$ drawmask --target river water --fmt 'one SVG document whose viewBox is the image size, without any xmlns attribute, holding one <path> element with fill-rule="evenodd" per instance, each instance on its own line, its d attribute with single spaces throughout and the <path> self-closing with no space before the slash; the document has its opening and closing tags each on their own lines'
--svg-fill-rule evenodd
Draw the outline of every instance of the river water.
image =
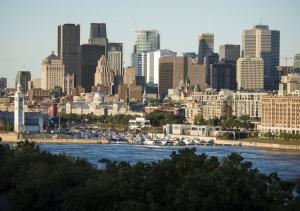
<svg viewBox="0 0 300 211">
<path fill-rule="evenodd" d="M 176 151 L 185 147 L 195 147 L 197 154 L 205 153 L 208 157 L 213 156 L 217 156 L 220 160 L 228 155 L 232 152 L 238 152 L 244 157 L 244 161 L 249 161 L 253 163 L 253 168 L 257 168 L 262 173 L 269 174 L 273 172 L 277 172 L 280 178 L 289 180 L 294 178 L 296 175 L 300 174 L 300 151 L 270 149 L 268 148 L 260 148 L 236 146 L 214 146 L 210 145 L 206 146 L 201 145 L 189 146 L 154 146 L 140 145 L 118 144 L 38 144 L 41 148 L 55 154 L 58 154 L 64 152 L 76 157 L 84 157 L 95 166 L 97 166 L 97 161 L 103 158 L 106 158 L 112 161 L 127 161 L 134 165 L 137 161 L 146 162 L 151 162 L 165 159 L 169 159 L 172 151 Z"/>
</svg>

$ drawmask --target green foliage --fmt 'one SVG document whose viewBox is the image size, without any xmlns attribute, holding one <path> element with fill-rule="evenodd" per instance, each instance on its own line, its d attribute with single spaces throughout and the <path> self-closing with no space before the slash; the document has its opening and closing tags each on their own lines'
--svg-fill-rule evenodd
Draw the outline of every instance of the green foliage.
<svg viewBox="0 0 300 211">
<path fill-rule="evenodd" d="M 267 132 L 266 134 L 265 132 L 263 136 L 267 138 L 272 138 L 273 136 L 274 135 L 270 132 Z"/>
<path fill-rule="evenodd" d="M 203 115 L 199 114 L 197 115 L 195 115 L 194 118 L 194 124 L 197 125 L 206 125 L 206 121 L 204 120 Z"/>
<path fill-rule="evenodd" d="M 0 130 L 3 131 L 8 131 L 6 132 L 11 131 L 11 126 L 10 119 L 8 118 L 3 117 L 2 120 L 2 124 L 0 126 Z"/>
<path fill-rule="evenodd" d="M 229 132 L 225 132 L 223 135 L 223 138 L 226 140 L 228 140 L 234 137 L 233 133 Z"/>
<path fill-rule="evenodd" d="M 253 135 L 254 137 L 258 137 L 258 132 L 254 132 Z"/>
<path fill-rule="evenodd" d="M 64 154 L 54 155 L 42 150 L 33 143 L 26 140 L 17 144 L 16 148 L 10 148 L 0 143 L 0 176 L 0 194 L 6 194 L 13 210 L 181 210 L 279 210 L 296 208 L 299 204 L 300 184 L 300 179 L 294 181 L 282 181 L 275 172 L 267 176 L 252 168 L 252 162 L 245 162 L 241 154 L 234 152 L 220 160 L 214 156 L 208 157 L 204 154 L 196 154 L 196 148 L 184 148 L 171 154 L 170 158 L 150 163 L 139 162 L 133 165 L 128 162 L 115 162 L 109 163 L 104 171 L 97 171 L 84 159 L 75 158 Z"/>
</svg>

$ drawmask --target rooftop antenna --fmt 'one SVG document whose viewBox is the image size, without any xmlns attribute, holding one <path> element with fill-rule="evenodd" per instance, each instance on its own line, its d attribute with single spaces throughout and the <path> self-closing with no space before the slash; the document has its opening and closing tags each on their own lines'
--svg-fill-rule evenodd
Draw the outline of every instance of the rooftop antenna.
<svg viewBox="0 0 300 211">
<path fill-rule="evenodd" d="M 209 19 L 210 15 L 210 11 L 208 11 L 208 34 L 209 32 L 209 26 L 210 24 Z"/>
</svg>

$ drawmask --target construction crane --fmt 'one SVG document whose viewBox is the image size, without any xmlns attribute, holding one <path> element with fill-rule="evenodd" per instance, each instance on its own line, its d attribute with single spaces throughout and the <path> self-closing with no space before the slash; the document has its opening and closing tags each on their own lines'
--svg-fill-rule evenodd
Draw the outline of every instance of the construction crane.
<svg viewBox="0 0 300 211">
<path fill-rule="evenodd" d="M 289 73 L 291 73 L 291 69 L 290 71 L 287 65 L 287 60 L 289 59 L 293 59 L 290 57 L 288 58 L 286 54 L 286 57 L 281 57 L 279 56 L 275 58 L 278 58 L 285 59 L 285 68 L 281 69 L 277 69 L 283 73 L 280 74 L 287 75 Z"/>
<path fill-rule="evenodd" d="M 136 29 L 135 33 L 136 32 L 138 32 L 138 28 L 137 27 L 134 19 L 133 16 L 131 16 Z"/>
<path fill-rule="evenodd" d="M 286 57 L 280 57 L 280 56 L 276 58 L 280 58 L 285 59 L 286 63 L 286 68 L 287 66 L 287 61 L 288 59 L 292 59 L 292 57 L 290 57 L 288 58 L 286 54 Z"/>
</svg>

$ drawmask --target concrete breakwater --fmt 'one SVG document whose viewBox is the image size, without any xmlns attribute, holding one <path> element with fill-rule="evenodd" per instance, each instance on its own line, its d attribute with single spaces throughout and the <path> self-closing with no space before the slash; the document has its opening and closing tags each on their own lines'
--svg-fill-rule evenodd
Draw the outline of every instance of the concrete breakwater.
<svg viewBox="0 0 300 211">
<path fill-rule="evenodd" d="M 39 144 L 47 143 L 64 144 L 109 144 L 110 142 L 106 138 L 88 139 L 83 139 L 63 137 L 57 137 L 57 135 L 49 134 L 19 134 L 9 132 L 11 133 L 0 133 L 0 137 L 1 137 L 3 142 L 10 143 L 15 143 L 27 139 L 31 141 L 34 141 Z M 174 137 L 184 137 L 192 139 L 197 138 L 203 139 L 207 141 L 213 140 L 212 145 L 239 146 L 244 146 L 264 148 L 269 148 L 287 150 L 300 150 L 300 142 L 299 145 L 285 144 L 265 143 L 253 141 L 231 140 L 224 140 L 216 139 L 216 137 L 202 137 L 186 135 L 180 135 L 170 134 L 167 136 Z M 163 133 L 152 133 L 154 134 L 149 133 L 149 137 L 155 136 L 159 138 L 164 138 L 165 134 Z"/>
</svg>

